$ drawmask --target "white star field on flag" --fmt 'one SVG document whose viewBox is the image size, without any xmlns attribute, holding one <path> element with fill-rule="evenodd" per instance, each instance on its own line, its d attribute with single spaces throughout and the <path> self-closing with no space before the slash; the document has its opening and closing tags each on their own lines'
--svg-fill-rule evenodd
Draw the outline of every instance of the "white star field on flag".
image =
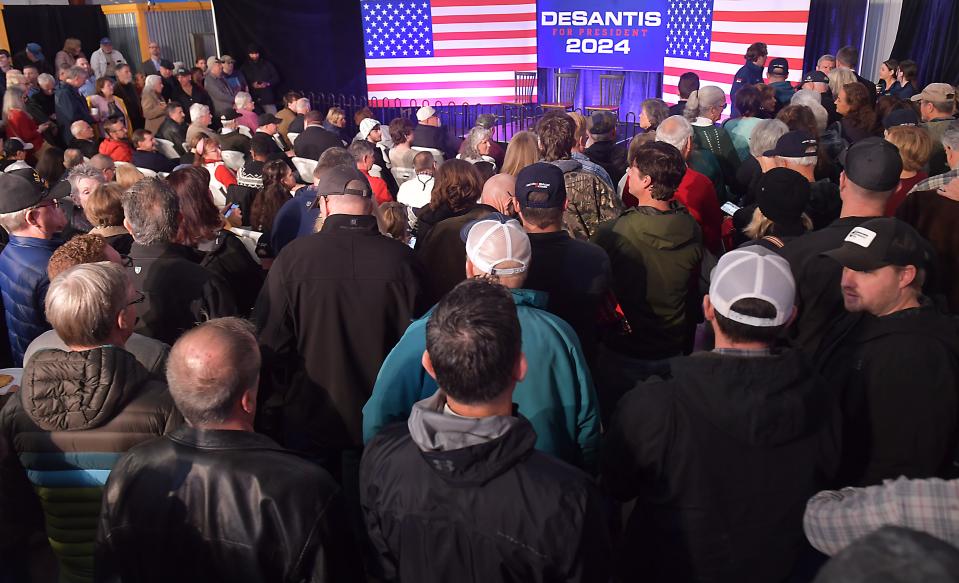
<svg viewBox="0 0 959 583">
<path fill-rule="evenodd" d="M 713 0 L 668 0 L 667 19 L 666 56 L 699 60 L 709 60 L 710 53 L 713 4 Z"/>
<path fill-rule="evenodd" d="M 387 58 L 419 58 L 431 56 L 433 51 L 433 34 L 430 16 L 431 12 L 429 2 L 395 1 L 397 2 L 365 2 L 361 5 L 364 30 L 364 49 L 368 59 Z"/>
</svg>

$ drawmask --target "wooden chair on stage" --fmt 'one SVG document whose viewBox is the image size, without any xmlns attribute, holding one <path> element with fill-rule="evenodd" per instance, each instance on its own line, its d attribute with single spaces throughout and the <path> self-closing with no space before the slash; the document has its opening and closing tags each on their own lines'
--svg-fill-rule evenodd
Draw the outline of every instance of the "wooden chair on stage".
<svg viewBox="0 0 959 583">
<path fill-rule="evenodd" d="M 600 76 L 600 104 L 596 105 L 589 105 L 585 107 L 587 115 L 591 115 L 594 111 L 607 111 L 618 115 L 624 87 L 625 76 L 621 74 L 604 74 Z"/>
<path fill-rule="evenodd" d="M 503 102 L 503 118 L 505 118 L 505 125 L 515 128 L 522 125 L 527 112 L 527 108 L 532 105 L 534 92 L 537 86 L 537 71 L 518 71 L 514 73 L 514 102 Z"/>
<path fill-rule="evenodd" d="M 559 109 L 565 111 L 571 111 L 574 107 L 574 102 L 578 89 L 580 77 L 579 71 L 571 73 L 559 73 L 555 75 L 555 90 L 554 97 L 557 101 L 541 104 L 543 109 Z"/>
</svg>

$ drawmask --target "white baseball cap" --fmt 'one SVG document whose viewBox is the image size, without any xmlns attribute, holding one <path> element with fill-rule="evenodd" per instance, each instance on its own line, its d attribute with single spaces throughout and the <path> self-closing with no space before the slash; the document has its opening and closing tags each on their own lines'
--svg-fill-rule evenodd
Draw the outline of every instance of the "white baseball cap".
<svg viewBox="0 0 959 583">
<path fill-rule="evenodd" d="M 380 122 L 372 118 L 367 118 L 362 120 L 359 126 L 359 131 L 362 138 L 366 139 L 370 133 L 372 131 L 380 126 Z"/>
<path fill-rule="evenodd" d="M 433 107 L 426 105 L 428 106 L 423 106 L 418 109 L 416 114 L 417 120 L 421 122 L 426 120 L 436 115 L 436 111 Z"/>
<path fill-rule="evenodd" d="M 524 273 L 529 267 L 531 256 L 531 248 L 528 236 L 519 222 L 499 213 L 494 213 L 487 217 L 467 224 L 461 231 L 461 238 L 465 241 L 467 257 L 479 271 L 492 275 L 513 275 Z M 500 268 L 496 266 L 506 262 L 518 263 L 518 266 Z"/>
<path fill-rule="evenodd" d="M 787 323 L 793 312 L 795 301 L 795 282 L 788 262 L 775 252 L 758 246 L 751 247 L 731 251 L 722 256 L 712 271 L 709 293 L 710 302 L 718 313 L 732 321 L 755 327 L 769 327 L 780 326 Z M 776 316 L 772 318 L 762 318 L 740 313 L 731 308 L 739 300 L 748 298 L 763 300 L 771 304 L 776 309 Z"/>
</svg>

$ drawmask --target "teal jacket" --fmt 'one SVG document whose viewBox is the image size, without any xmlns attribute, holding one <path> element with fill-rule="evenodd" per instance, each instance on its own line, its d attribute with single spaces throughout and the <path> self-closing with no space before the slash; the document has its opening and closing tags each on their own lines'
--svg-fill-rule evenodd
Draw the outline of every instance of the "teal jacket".
<svg viewBox="0 0 959 583">
<path fill-rule="evenodd" d="M 516 288 L 512 291 L 522 331 L 522 348 L 528 363 L 527 376 L 516 387 L 513 399 L 520 413 L 529 420 L 537 434 L 536 449 L 588 470 L 594 469 L 600 437 L 600 420 L 595 389 L 578 340 L 572 328 L 560 318 L 546 311 L 547 293 Z M 363 439 L 368 443 L 385 425 L 407 419 L 415 403 L 436 393 L 437 385 L 421 366 L 421 359 L 426 347 L 426 325 L 432 311 L 411 324 L 383 363 L 376 380 L 372 395 L 363 410 Z"/>
</svg>

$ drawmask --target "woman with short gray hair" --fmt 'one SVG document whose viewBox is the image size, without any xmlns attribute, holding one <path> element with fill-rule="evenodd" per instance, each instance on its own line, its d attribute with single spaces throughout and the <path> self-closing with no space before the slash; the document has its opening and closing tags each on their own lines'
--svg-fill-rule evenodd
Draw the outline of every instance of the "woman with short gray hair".
<svg viewBox="0 0 959 583">
<path fill-rule="evenodd" d="M 456 157 L 474 164 L 481 162 L 490 162 L 496 168 L 495 161 L 488 155 L 491 147 L 491 130 L 478 126 L 474 126 L 470 131 L 465 140 L 463 153 Z"/>
<path fill-rule="evenodd" d="M 690 93 L 684 112 L 684 117 L 691 122 L 694 132 L 694 143 L 699 149 L 711 151 L 719 162 L 727 188 L 738 184 L 737 172 L 742 162 L 729 134 L 725 129 L 716 125 L 720 120 L 727 104 L 725 92 L 719 87 L 708 85 Z M 724 193 L 719 193 L 722 199 Z"/>
<path fill-rule="evenodd" d="M 163 79 L 158 75 L 149 75 L 146 79 L 141 98 L 141 106 L 145 120 L 145 129 L 155 135 L 166 117 L 166 110 L 167 104 L 162 95 L 163 87 Z"/>
</svg>

